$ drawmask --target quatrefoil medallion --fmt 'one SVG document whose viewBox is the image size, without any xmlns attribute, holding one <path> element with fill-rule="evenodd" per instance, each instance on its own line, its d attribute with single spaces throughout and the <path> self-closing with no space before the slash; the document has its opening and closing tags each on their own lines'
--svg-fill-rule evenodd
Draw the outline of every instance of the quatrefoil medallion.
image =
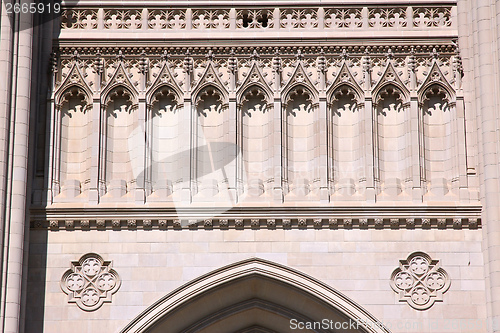
<svg viewBox="0 0 500 333">
<path fill-rule="evenodd" d="M 119 288 L 121 283 L 118 273 L 113 269 L 111 269 L 111 261 L 105 261 L 98 254 L 90 253 L 81 257 L 79 261 L 72 261 L 70 269 L 65 272 L 61 280 L 61 288 L 68 296 L 68 302 L 77 304 L 80 309 L 87 311 L 94 311 L 101 307 L 104 302 L 111 302 L 111 297 Z"/>
<path fill-rule="evenodd" d="M 451 283 L 447 272 L 439 266 L 439 260 L 433 260 L 428 254 L 421 252 L 416 252 L 409 255 L 406 260 L 400 260 L 400 267 L 394 270 L 391 277 L 391 286 L 394 291 L 399 294 L 399 302 L 406 302 L 413 308 L 419 310 L 425 310 L 431 307 L 435 302 L 444 300 L 442 296 L 449 288 Z"/>
</svg>

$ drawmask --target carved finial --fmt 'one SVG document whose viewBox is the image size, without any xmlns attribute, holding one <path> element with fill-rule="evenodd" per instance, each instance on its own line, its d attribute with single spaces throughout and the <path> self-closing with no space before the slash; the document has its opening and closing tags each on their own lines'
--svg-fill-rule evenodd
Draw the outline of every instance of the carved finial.
<svg viewBox="0 0 500 333">
<path fill-rule="evenodd" d="M 281 62 L 279 48 L 276 48 L 274 54 L 273 63 L 273 67 L 274 71 L 279 72 L 281 72 L 282 68 L 281 67 Z"/>
<path fill-rule="evenodd" d="M 205 56 L 208 62 L 209 61 L 213 61 L 214 59 L 214 55 L 212 50 L 210 49 L 209 48 L 207 55 Z"/>
<path fill-rule="evenodd" d="M 326 70 L 326 59 L 324 55 L 325 55 L 323 48 L 321 48 L 319 53 L 318 62 L 318 71 L 323 72 L 327 71 Z"/>
<path fill-rule="evenodd" d="M 98 50 L 95 56 L 95 60 L 94 62 L 95 68 L 97 73 L 103 73 L 104 71 L 104 65 L 101 53 L 100 54 L 100 50 Z"/>
<path fill-rule="evenodd" d="M 193 67 L 193 60 L 190 56 L 190 51 L 188 48 L 185 54 L 184 65 L 184 70 L 188 73 L 190 73 L 192 71 Z"/>
<path fill-rule="evenodd" d="M 436 47 L 435 49 L 434 47 L 431 55 L 434 61 L 437 61 L 439 56 L 439 52 L 438 54 Z"/>
<path fill-rule="evenodd" d="M 51 72 L 56 73 L 58 72 L 58 63 L 57 54 L 56 52 L 52 52 L 50 55 Z"/>
<path fill-rule="evenodd" d="M 386 54 L 386 56 L 389 60 L 393 60 L 394 56 L 394 54 L 391 48 L 389 48 Z"/>
<path fill-rule="evenodd" d="M 252 55 L 250 57 L 251 60 L 254 61 L 258 61 L 258 60 L 260 57 L 256 50 L 254 48 Z"/>
<path fill-rule="evenodd" d="M 73 57 L 71 57 L 74 62 L 78 62 L 80 60 L 80 56 L 77 50 L 75 50 L 72 56 Z"/>
<path fill-rule="evenodd" d="M 237 60 L 235 56 L 235 49 L 233 48 L 231 48 L 230 52 L 230 56 L 228 60 L 228 67 L 231 72 L 231 73 L 235 73 L 235 72 L 237 68 Z"/>
<path fill-rule="evenodd" d="M 341 56 L 342 60 L 346 61 L 349 57 L 349 53 L 348 55 L 346 48 L 343 48 L 342 51 Z"/>
<path fill-rule="evenodd" d="M 116 55 L 116 59 L 121 62 L 124 60 L 125 56 L 123 54 L 122 50 L 119 50 L 118 55 Z"/>
<path fill-rule="evenodd" d="M 414 71 L 416 68 L 415 50 L 414 47 L 411 47 L 409 59 L 408 57 L 408 66 L 410 70 Z"/>
<path fill-rule="evenodd" d="M 143 50 L 140 55 L 139 66 L 140 70 L 142 73 L 146 73 L 148 70 L 146 54 L 144 50 Z"/>
<path fill-rule="evenodd" d="M 164 50 L 163 54 L 161 56 L 162 61 L 167 62 L 169 60 L 170 56 L 170 53 L 169 55 L 167 50 Z"/>
<path fill-rule="evenodd" d="M 368 47 L 367 46 L 364 53 L 363 62 L 363 69 L 366 73 L 367 72 L 371 70 L 371 65 L 370 48 Z"/>
<path fill-rule="evenodd" d="M 297 50 L 297 54 L 295 56 L 298 61 L 302 61 L 304 58 L 304 56 L 301 49 L 300 48 Z"/>
</svg>

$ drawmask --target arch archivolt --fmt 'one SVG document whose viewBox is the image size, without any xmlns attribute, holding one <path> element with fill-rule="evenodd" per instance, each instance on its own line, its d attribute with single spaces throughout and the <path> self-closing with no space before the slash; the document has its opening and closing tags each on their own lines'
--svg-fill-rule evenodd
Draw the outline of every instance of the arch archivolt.
<svg viewBox="0 0 500 333">
<path fill-rule="evenodd" d="M 148 99 L 147 105 L 152 106 L 160 101 L 160 99 L 165 98 L 169 98 L 175 101 L 176 105 L 179 106 L 182 104 L 182 98 L 179 92 L 174 88 L 170 86 L 165 84 L 155 88 L 155 89 L 151 94 Z"/>
<path fill-rule="evenodd" d="M 379 323 L 376 319 L 359 305 L 329 286 L 303 273 L 285 266 L 257 258 L 252 258 L 217 269 L 186 284 L 156 302 L 137 317 L 121 331 L 122 333 L 137 332 L 145 332 L 152 333 L 161 332 L 167 327 L 172 331 L 187 333 L 196 332 L 217 332 L 217 327 L 224 327 L 225 331 L 244 332 L 250 327 L 261 327 L 263 332 L 272 331 L 281 332 L 290 330 L 290 320 L 305 321 L 320 321 L 325 318 L 341 322 L 352 320 L 369 323 Z M 390 331 L 381 325 L 366 325 L 363 329 L 351 331 L 369 333 L 386 333 Z M 323 330 L 312 330 L 311 332 L 327 332 Z"/>
<path fill-rule="evenodd" d="M 137 96 L 130 89 L 123 85 L 116 85 L 108 90 L 104 97 L 102 101 L 102 105 L 103 109 L 107 109 L 111 102 L 119 98 L 125 98 L 129 106 L 128 111 L 132 110 L 132 109 L 137 107 Z"/>
<path fill-rule="evenodd" d="M 56 99 L 56 105 L 60 108 L 64 107 L 65 104 L 69 103 L 70 99 L 78 98 L 84 101 L 84 111 L 86 111 L 92 107 L 91 97 L 88 92 L 85 88 L 78 85 L 72 85 L 63 89 Z"/>
</svg>

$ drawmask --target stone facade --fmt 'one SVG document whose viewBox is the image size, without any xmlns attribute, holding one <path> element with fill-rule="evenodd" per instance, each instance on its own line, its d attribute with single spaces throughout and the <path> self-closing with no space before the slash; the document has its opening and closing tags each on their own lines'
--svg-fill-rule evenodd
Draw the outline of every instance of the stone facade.
<svg viewBox="0 0 500 333">
<path fill-rule="evenodd" d="M 3 259 L 0 317 L 3 332 L 336 332 L 500 332 L 500 312 L 498 308 L 497 238 L 499 183 L 498 90 L 498 43 L 495 39 L 497 1 L 327 1 L 263 1 L 169 2 L 168 8 L 155 1 L 65 1 L 53 20 L 25 14 L 8 14 L 8 4 L 2 4 L 0 68 L 7 80 L 0 93 L 2 176 L 0 180 Z"/>
</svg>

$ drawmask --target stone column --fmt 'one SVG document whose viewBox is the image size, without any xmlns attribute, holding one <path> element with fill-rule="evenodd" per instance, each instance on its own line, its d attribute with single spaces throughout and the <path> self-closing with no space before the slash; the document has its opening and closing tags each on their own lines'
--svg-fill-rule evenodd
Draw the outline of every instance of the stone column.
<svg viewBox="0 0 500 333">
<path fill-rule="evenodd" d="M 465 0 L 458 2 L 458 16 L 459 42 L 464 60 L 465 80 L 473 82 L 465 89 L 466 98 L 470 98 L 477 114 L 479 136 L 478 140 L 481 148 L 479 171 L 481 182 L 481 192 L 480 196 L 483 207 L 482 215 L 483 227 L 483 243 L 486 281 L 488 318 L 493 325 L 489 332 L 500 332 L 500 185 L 500 162 L 498 144 L 500 137 L 498 131 L 500 124 L 499 100 L 500 95 L 498 91 L 499 81 L 499 44 L 494 35 L 500 31 L 495 15 L 500 15 L 500 0 Z"/>
<path fill-rule="evenodd" d="M 3 229 L 2 284 L 0 308 L 0 331 L 8 333 L 20 331 L 23 271 L 23 255 L 25 240 L 26 206 L 28 174 L 28 156 L 31 80 L 32 52 L 33 34 L 31 14 L 17 14 L 12 17 L 8 18 L 4 6 L 2 10 L 1 25 L 0 69 L 4 71 L 0 93 L 0 126 L 6 127 L 7 123 L 10 128 L 0 134 L 0 152 L 2 156 L 0 189 L 2 210 L 6 215 L 1 217 L 4 224 Z M 12 32 L 11 22 L 15 25 Z M 18 73 L 13 74 L 14 67 Z M 15 50 L 10 47 L 17 46 Z"/>
</svg>

